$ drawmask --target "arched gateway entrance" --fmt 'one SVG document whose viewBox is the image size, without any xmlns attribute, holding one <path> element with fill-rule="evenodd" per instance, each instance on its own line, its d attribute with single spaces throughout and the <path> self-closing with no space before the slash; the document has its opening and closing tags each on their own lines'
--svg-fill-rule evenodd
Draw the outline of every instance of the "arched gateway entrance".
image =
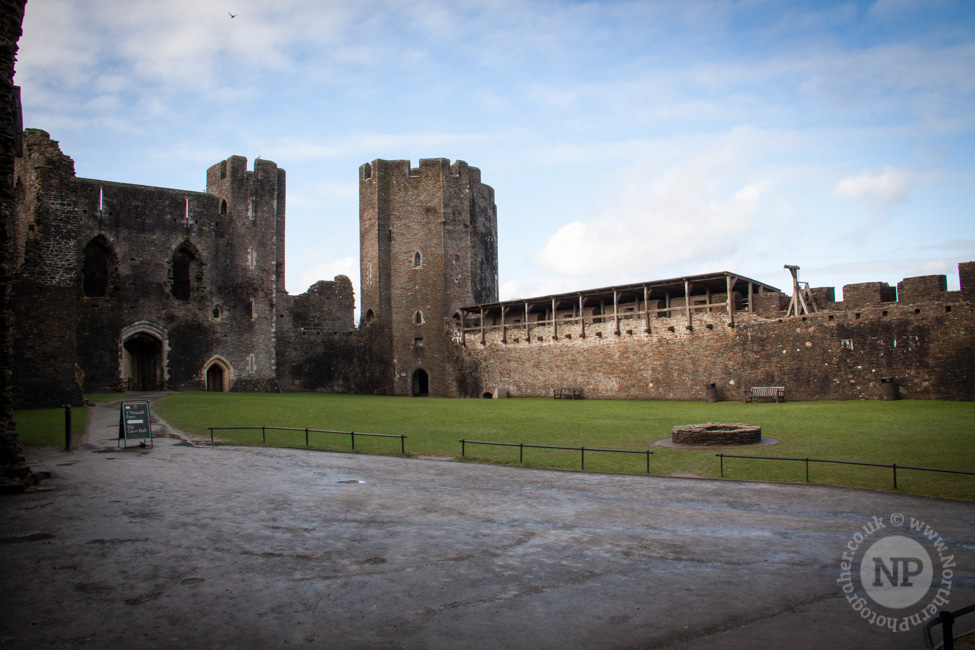
<svg viewBox="0 0 975 650">
<path fill-rule="evenodd" d="M 144 321 L 122 329 L 121 377 L 125 390 L 144 391 L 164 390 L 167 378 L 166 365 L 167 338 L 164 330 L 151 323 Z"/>
<path fill-rule="evenodd" d="M 126 365 L 128 366 L 127 389 L 138 391 L 146 391 L 161 390 L 163 386 L 162 359 L 162 341 L 148 333 L 141 332 L 130 337 L 123 343 Z"/>
</svg>

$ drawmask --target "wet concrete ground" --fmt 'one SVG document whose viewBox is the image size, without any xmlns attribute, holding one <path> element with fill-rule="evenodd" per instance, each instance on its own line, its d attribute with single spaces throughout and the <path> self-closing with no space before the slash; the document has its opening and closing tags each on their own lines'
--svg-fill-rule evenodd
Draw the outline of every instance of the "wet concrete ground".
<svg viewBox="0 0 975 650">
<path fill-rule="evenodd" d="M 552 471 L 451 462 L 263 448 L 197 447 L 175 437 L 156 438 L 154 448 L 116 448 L 118 404 L 92 408 L 83 451 L 32 450 L 32 455 L 54 473 L 40 491 L 0 498 L 0 648 L 268 648 L 298 645 L 325 648 L 824 648 L 920 648 L 920 630 L 896 634 L 865 622 L 843 597 L 838 581 L 843 548 L 870 518 L 897 513 L 923 520 L 946 539 L 957 564 L 949 609 L 975 603 L 975 504 L 850 489 Z"/>
</svg>

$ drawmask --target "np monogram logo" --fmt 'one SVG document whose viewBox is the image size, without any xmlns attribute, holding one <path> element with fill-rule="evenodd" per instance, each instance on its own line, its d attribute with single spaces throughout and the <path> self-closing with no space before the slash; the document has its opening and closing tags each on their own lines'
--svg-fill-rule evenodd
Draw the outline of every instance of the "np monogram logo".
<svg viewBox="0 0 975 650">
<path fill-rule="evenodd" d="M 874 542 L 866 551 L 861 562 L 860 571 L 861 583 L 872 600 L 882 606 L 894 609 L 900 609 L 912 606 L 924 598 L 931 586 L 933 578 L 933 563 L 929 554 L 919 542 L 900 535 L 891 535 Z"/>
<path fill-rule="evenodd" d="M 948 543 L 929 525 L 912 517 L 908 520 L 900 513 L 893 513 L 889 519 L 875 517 L 856 532 L 846 545 L 841 562 L 841 573 L 838 582 L 852 608 L 866 621 L 899 632 L 906 632 L 926 622 L 948 603 L 955 564 L 954 556 L 949 551 Z"/>
</svg>

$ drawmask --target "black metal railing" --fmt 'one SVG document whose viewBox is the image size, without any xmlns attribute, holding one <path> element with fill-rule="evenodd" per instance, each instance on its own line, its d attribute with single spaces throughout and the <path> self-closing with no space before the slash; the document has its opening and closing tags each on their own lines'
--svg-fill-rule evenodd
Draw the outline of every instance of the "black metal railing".
<svg viewBox="0 0 975 650">
<path fill-rule="evenodd" d="M 809 483 L 809 463 L 827 463 L 866 466 L 888 468 L 893 470 L 893 487 L 897 490 L 897 469 L 904 470 L 925 471 L 969 475 L 975 475 L 975 471 L 954 470 L 903 465 L 856 461 L 791 457 L 776 457 L 741 455 L 719 453 L 715 455 L 720 459 L 720 476 L 724 477 L 724 458 L 731 458 L 765 460 L 796 461 L 805 463 L 805 480 Z"/>
<path fill-rule="evenodd" d="M 466 445 L 471 444 L 495 446 L 519 447 L 519 464 L 523 464 L 523 453 L 525 448 L 564 450 L 579 451 L 581 455 L 581 469 L 585 471 L 585 452 L 592 452 L 624 453 L 635 454 L 644 454 L 646 458 L 647 475 L 650 473 L 650 456 L 654 452 L 650 450 L 631 450 L 600 448 L 559 446 L 516 443 L 493 442 L 462 439 L 459 441 L 462 446 L 462 457 L 466 457 Z"/>
<path fill-rule="evenodd" d="M 975 604 L 952 612 L 946 611 L 942 611 L 925 625 L 922 632 L 924 644 L 926 650 L 935 650 L 940 647 L 946 650 L 954 650 L 954 631 L 953 627 L 956 619 L 964 615 L 975 612 Z M 936 625 L 941 625 L 943 642 L 937 645 L 933 643 L 931 632 Z"/>
<path fill-rule="evenodd" d="M 355 436 L 366 437 L 399 438 L 401 442 L 401 453 L 405 455 L 405 443 L 406 435 L 398 434 L 391 434 L 369 433 L 349 431 L 325 430 L 306 428 L 283 427 L 269 426 L 262 426 L 258 427 L 208 427 L 211 438 L 211 443 L 215 443 L 214 430 L 260 430 L 262 433 L 262 443 L 267 443 L 267 431 L 296 431 L 305 433 L 305 446 L 310 447 L 310 434 L 315 433 L 349 435 L 351 439 L 351 448 L 355 451 Z"/>
</svg>

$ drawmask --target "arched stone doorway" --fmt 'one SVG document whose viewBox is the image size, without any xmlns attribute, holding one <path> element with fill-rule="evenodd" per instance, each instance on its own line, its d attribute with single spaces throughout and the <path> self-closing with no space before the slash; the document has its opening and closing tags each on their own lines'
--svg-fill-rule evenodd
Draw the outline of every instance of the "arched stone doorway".
<svg viewBox="0 0 975 650">
<path fill-rule="evenodd" d="M 412 396 L 429 396 L 429 377 L 427 372 L 422 369 L 418 369 L 413 373 L 412 384 Z"/>
<path fill-rule="evenodd" d="M 163 345 L 160 339 L 147 332 L 139 332 L 129 337 L 123 342 L 124 358 L 124 377 L 127 390 L 142 391 L 149 391 L 162 390 L 164 386 L 163 359 Z"/>
<path fill-rule="evenodd" d="M 206 387 L 208 392 L 224 392 L 224 375 L 223 368 L 218 364 L 214 364 L 207 370 L 206 377 Z"/>
<path fill-rule="evenodd" d="M 222 358 L 218 356 L 213 358 L 204 365 L 204 378 L 206 391 L 211 392 L 228 392 L 233 380 L 233 373 L 229 364 Z"/>
</svg>

